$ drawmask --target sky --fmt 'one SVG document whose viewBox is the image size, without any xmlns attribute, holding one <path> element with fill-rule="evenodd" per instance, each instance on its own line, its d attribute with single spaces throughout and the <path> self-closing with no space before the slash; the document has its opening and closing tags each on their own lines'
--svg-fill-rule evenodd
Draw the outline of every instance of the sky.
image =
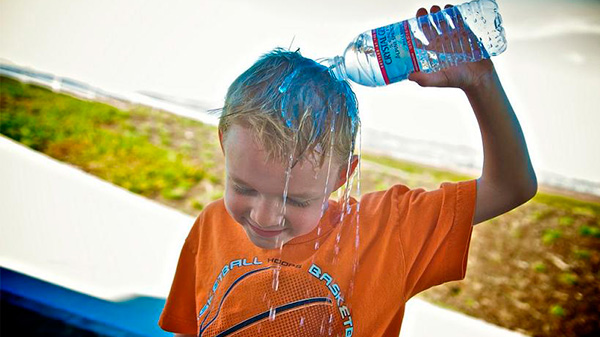
<svg viewBox="0 0 600 337">
<path fill-rule="evenodd" d="M 429 7 L 437 2 L 408 0 L 399 1 L 307 0 L 288 3 L 274 0 L 242 0 L 164 1 L 157 0 L 103 1 L 75 0 L 0 0 L 0 59 L 20 65 L 82 81 L 109 91 L 149 91 L 204 101 L 209 108 L 219 107 L 230 83 L 262 54 L 277 46 L 299 48 L 304 56 L 315 58 L 339 55 L 354 37 L 363 31 L 412 17 L 419 7 Z M 595 99 L 600 93 L 600 1 L 516 0 L 497 0 L 508 39 L 507 51 L 493 59 L 497 70 L 523 128 L 535 168 L 567 176 L 600 182 L 600 114 Z M 457 89 L 422 88 L 406 81 L 383 88 L 367 88 L 354 85 L 359 101 L 363 127 L 382 130 L 410 138 L 472 147 L 481 153 L 481 139 L 476 120 L 464 95 Z"/>
</svg>

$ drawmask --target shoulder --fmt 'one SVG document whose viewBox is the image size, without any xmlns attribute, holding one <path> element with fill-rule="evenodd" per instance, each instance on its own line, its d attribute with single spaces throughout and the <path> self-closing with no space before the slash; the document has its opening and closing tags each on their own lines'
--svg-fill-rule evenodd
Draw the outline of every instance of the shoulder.
<svg viewBox="0 0 600 337">
<path fill-rule="evenodd" d="M 206 205 L 196 218 L 194 223 L 186 239 L 186 245 L 194 251 L 197 249 L 199 242 L 203 241 L 203 237 L 210 235 L 216 229 L 224 227 L 218 225 L 228 220 L 230 217 L 225 207 L 223 199 L 218 199 Z"/>
<path fill-rule="evenodd" d="M 212 201 L 207 205 L 203 209 L 202 213 L 213 213 L 218 212 L 216 213 L 222 212 L 226 212 L 225 206 L 223 198 Z"/>
<path fill-rule="evenodd" d="M 195 226 L 200 226 L 212 220 L 219 220 L 222 218 L 229 216 L 226 209 L 223 198 L 213 201 L 204 207 L 197 217 L 195 222 Z"/>
<path fill-rule="evenodd" d="M 386 190 L 368 193 L 361 197 L 361 212 L 364 210 L 369 213 L 374 213 L 378 214 L 387 213 L 394 213 L 423 212 L 429 210 L 434 211 L 438 211 L 442 208 L 449 209 L 454 209 L 460 206 L 468 206 L 475 203 L 477 184 L 476 180 L 469 180 L 458 182 L 444 182 L 437 189 L 431 190 L 426 190 L 423 188 L 416 188 L 412 189 L 405 185 L 401 184 L 397 184 Z"/>
<path fill-rule="evenodd" d="M 364 205 L 375 205 L 387 201 L 392 201 L 401 197 L 407 193 L 411 191 L 411 189 L 405 185 L 400 184 L 396 184 L 386 190 L 371 192 L 362 195 L 360 199 L 360 203 Z"/>
</svg>

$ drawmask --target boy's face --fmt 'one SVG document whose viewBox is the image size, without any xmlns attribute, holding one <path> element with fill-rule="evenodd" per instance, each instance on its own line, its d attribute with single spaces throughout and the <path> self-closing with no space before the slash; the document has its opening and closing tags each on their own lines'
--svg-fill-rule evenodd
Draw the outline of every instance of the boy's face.
<svg viewBox="0 0 600 337">
<path fill-rule="evenodd" d="M 310 162 L 300 161 L 291 171 L 285 211 L 283 215 L 283 196 L 286 178 L 287 165 L 274 161 L 266 161 L 266 155 L 262 148 L 256 143 L 250 130 L 238 125 L 232 125 L 221 143 L 225 154 L 226 166 L 226 176 L 225 205 L 228 212 L 244 229 L 249 238 L 255 245 L 267 249 L 274 249 L 294 238 L 311 232 L 319 224 L 324 197 L 327 201 L 331 193 L 341 185 L 345 179 L 340 179 L 339 166 L 332 163 L 328 178 L 328 161 L 320 168 L 316 169 Z"/>
</svg>

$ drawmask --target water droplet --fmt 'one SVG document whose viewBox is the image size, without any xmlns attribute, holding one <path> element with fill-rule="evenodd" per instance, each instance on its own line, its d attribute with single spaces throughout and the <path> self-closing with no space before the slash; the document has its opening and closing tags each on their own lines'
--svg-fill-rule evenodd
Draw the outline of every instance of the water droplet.
<svg viewBox="0 0 600 337">
<path fill-rule="evenodd" d="M 273 282 L 272 281 L 273 290 L 277 291 L 278 290 L 279 282 L 279 272 L 280 272 L 279 268 L 275 268 L 277 269 L 274 269 Z"/>
<path fill-rule="evenodd" d="M 318 250 L 319 246 L 319 242 L 318 241 L 316 242 L 315 243 L 314 249 L 317 250 Z"/>
<path fill-rule="evenodd" d="M 270 321 L 274 321 L 276 317 L 276 309 L 273 307 L 271 307 L 269 311 L 269 319 Z"/>
<path fill-rule="evenodd" d="M 304 323 L 305 319 L 304 317 L 301 317 L 299 325 L 302 327 L 303 325 L 304 327 Z"/>
<path fill-rule="evenodd" d="M 298 69 L 294 70 L 291 74 L 286 77 L 283 82 L 278 89 L 280 93 L 284 93 L 288 90 L 290 85 L 291 85 L 292 81 L 294 78 L 298 73 L 300 69 L 299 67 Z"/>
</svg>

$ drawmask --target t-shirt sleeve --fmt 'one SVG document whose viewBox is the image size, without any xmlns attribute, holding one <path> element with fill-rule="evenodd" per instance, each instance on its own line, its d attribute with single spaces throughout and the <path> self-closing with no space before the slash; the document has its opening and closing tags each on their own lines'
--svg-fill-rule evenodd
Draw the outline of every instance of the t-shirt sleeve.
<svg viewBox="0 0 600 337">
<path fill-rule="evenodd" d="M 171 289 L 158 323 L 161 328 L 166 331 L 183 334 L 197 334 L 195 291 L 196 259 L 197 246 L 195 237 L 198 221 L 197 221 L 187 238 L 182 248 Z"/>
<path fill-rule="evenodd" d="M 476 179 L 457 183 L 442 183 L 439 189 L 428 191 L 421 189 L 410 190 L 398 197 L 399 204 L 398 213 L 400 228 L 400 238 L 405 284 L 403 288 L 406 300 L 418 293 L 433 286 L 450 281 L 463 279 L 465 276 L 468 251 L 472 230 L 476 199 Z"/>
</svg>

